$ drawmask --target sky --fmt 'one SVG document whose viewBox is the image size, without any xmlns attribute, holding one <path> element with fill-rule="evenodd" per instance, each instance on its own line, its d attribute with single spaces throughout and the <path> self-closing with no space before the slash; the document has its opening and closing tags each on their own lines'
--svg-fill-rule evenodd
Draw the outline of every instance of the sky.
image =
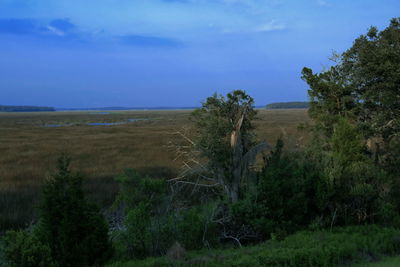
<svg viewBox="0 0 400 267">
<path fill-rule="evenodd" d="M 257 106 L 275 102 L 307 100 L 307 84 L 301 80 L 301 69 L 306 66 L 318 72 L 331 64 L 328 58 L 335 52 L 343 52 L 351 46 L 355 38 L 366 33 L 370 26 L 376 26 L 381 30 L 387 27 L 391 18 L 400 16 L 400 0 L 175 0 L 0 0 L 0 105 L 37 105 L 64 108 L 95 107 L 188 107 L 197 106 L 215 92 L 223 94 L 236 89 L 244 90 L 255 99 Z"/>
</svg>

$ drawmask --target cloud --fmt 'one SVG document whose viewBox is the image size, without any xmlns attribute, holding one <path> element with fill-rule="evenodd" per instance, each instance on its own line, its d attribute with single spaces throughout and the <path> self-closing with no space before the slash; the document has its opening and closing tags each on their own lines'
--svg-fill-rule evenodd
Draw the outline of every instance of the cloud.
<svg viewBox="0 0 400 267">
<path fill-rule="evenodd" d="M 167 47 L 174 48 L 181 47 L 182 43 L 175 39 L 162 37 L 150 36 L 139 35 L 129 34 L 131 35 L 126 35 L 122 36 L 119 38 L 122 42 L 124 44 L 133 46 L 146 47 Z"/>
<path fill-rule="evenodd" d="M 65 41 L 72 41 L 85 42 L 91 39 L 94 34 L 90 32 L 79 31 L 78 27 L 74 24 L 68 19 L 54 19 L 49 21 L 43 20 L 24 18 L 11 18 L 9 19 L 0 19 L 0 34 L 4 34 L 21 35 L 28 36 L 40 40 L 56 41 L 60 42 Z"/>
<path fill-rule="evenodd" d="M 325 7 L 327 7 L 331 6 L 331 2 L 330 4 L 327 0 L 317 0 L 317 5 Z"/>
<path fill-rule="evenodd" d="M 54 19 L 48 23 L 34 19 L 30 19 L 24 18 L 22 19 L 12 18 L 9 19 L 0 19 L 0 33 L 12 34 L 17 35 L 28 35 L 40 38 L 52 36 L 58 37 L 63 36 L 63 37 L 70 36 L 77 36 L 72 30 L 77 27 L 67 19 Z"/>
<path fill-rule="evenodd" d="M 264 32 L 279 31 L 284 30 L 287 28 L 285 24 L 278 22 L 274 20 L 271 21 L 266 23 L 256 26 L 253 31 L 256 32 Z"/>
<path fill-rule="evenodd" d="M 223 29 L 223 33 L 264 33 L 269 32 L 282 31 L 287 29 L 287 27 L 284 23 L 273 20 L 270 21 L 265 23 L 255 24 L 254 23 L 249 25 L 227 28 Z"/>
<path fill-rule="evenodd" d="M 67 32 L 75 28 L 76 27 L 75 25 L 71 23 L 69 19 L 55 19 L 50 22 L 49 26 L 64 32 Z"/>
</svg>

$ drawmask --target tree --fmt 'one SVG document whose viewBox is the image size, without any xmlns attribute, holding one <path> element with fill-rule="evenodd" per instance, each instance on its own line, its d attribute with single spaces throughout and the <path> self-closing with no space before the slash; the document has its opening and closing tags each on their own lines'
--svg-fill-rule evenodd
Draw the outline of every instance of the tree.
<svg viewBox="0 0 400 267">
<path fill-rule="evenodd" d="M 257 154 L 267 147 L 266 143 L 256 144 L 252 121 L 255 117 L 257 113 L 253 108 L 254 100 L 242 90 L 236 90 L 227 94 L 226 98 L 220 95 L 215 94 L 202 103 L 202 107 L 194 111 L 191 117 L 195 124 L 195 139 L 194 141 L 183 135 L 189 141 L 191 150 L 190 157 L 183 162 L 187 168 L 185 173 L 180 177 L 172 180 L 176 182 L 189 182 L 181 180 L 188 177 L 188 173 L 196 172 L 204 183 L 197 181 L 192 184 L 207 186 L 221 186 L 231 202 L 236 202 L 240 196 L 240 192 L 243 182 L 248 180 L 251 173 L 250 167 L 254 164 Z M 188 155 L 185 150 L 184 155 Z"/>
<path fill-rule="evenodd" d="M 70 162 L 69 157 L 63 154 L 58 161 L 58 172 L 51 177 L 44 186 L 43 193 L 39 209 L 39 220 L 34 233 L 42 243 L 50 247 L 52 258 L 61 266 L 90 266 L 103 263 L 110 257 L 112 249 L 108 237 L 108 227 L 103 217 L 99 212 L 96 207 L 87 202 L 81 189 L 82 179 L 81 175 L 72 173 L 69 168 Z"/>
<path fill-rule="evenodd" d="M 325 132 L 329 138 L 333 133 L 334 125 L 339 122 L 339 119 L 344 117 L 352 121 L 361 132 L 366 140 L 383 140 L 377 143 L 376 150 L 389 155 L 391 144 L 397 140 L 400 134 L 400 18 L 394 18 L 386 29 L 379 32 L 376 27 L 371 27 L 366 35 L 362 35 L 354 41 L 353 46 L 342 54 L 335 55 L 334 59 L 336 64 L 326 71 L 316 74 L 309 68 L 303 68 L 302 77 L 310 86 L 309 94 L 311 102 L 309 114 Z M 379 151 L 379 144 L 383 144 L 383 150 Z"/>
</svg>

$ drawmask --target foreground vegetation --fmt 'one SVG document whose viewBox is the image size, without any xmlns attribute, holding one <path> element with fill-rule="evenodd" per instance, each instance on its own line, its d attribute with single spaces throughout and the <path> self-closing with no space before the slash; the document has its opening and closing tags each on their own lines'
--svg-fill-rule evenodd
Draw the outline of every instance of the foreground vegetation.
<svg viewBox="0 0 400 267">
<path fill-rule="evenodd" d="M 304 231 L 290 236 L 283 240 L 270 240 L 259 245 L 233 249 L 227 249 L 205 250 L 193 252 L 182 252 L 177 259 L 172 253 L 168 256 L 157 258 L 150 258 L 140 261 L 132 261 L 115 263 L 109 266 L 229 266 L 334 266 L 355 265 L 358 263 L 363 263 L 359 266 L 365 266 L 367 262 L 378 261 L 389 255 L 396 255 L 400 253 L 400 230 L 392 228 L 384 228 L 373 225 L 364 226 L 337 228 L 331 230 L 317 231 Z"/>
</svg>

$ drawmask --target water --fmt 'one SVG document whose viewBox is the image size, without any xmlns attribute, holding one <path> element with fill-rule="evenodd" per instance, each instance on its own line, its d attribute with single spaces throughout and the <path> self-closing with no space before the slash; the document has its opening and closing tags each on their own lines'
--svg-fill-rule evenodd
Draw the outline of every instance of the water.
<svg viewBox="0 0 400 267">
<path fill-rule="evenodd" d="M 128 122 L 115 122 L 111 123 L 99 122 L 95 122 L 93 123 L 86 123 L 86 125 L 93 126 L 105 126 L 118 125 L 125 124 Z"/>
</svg>

